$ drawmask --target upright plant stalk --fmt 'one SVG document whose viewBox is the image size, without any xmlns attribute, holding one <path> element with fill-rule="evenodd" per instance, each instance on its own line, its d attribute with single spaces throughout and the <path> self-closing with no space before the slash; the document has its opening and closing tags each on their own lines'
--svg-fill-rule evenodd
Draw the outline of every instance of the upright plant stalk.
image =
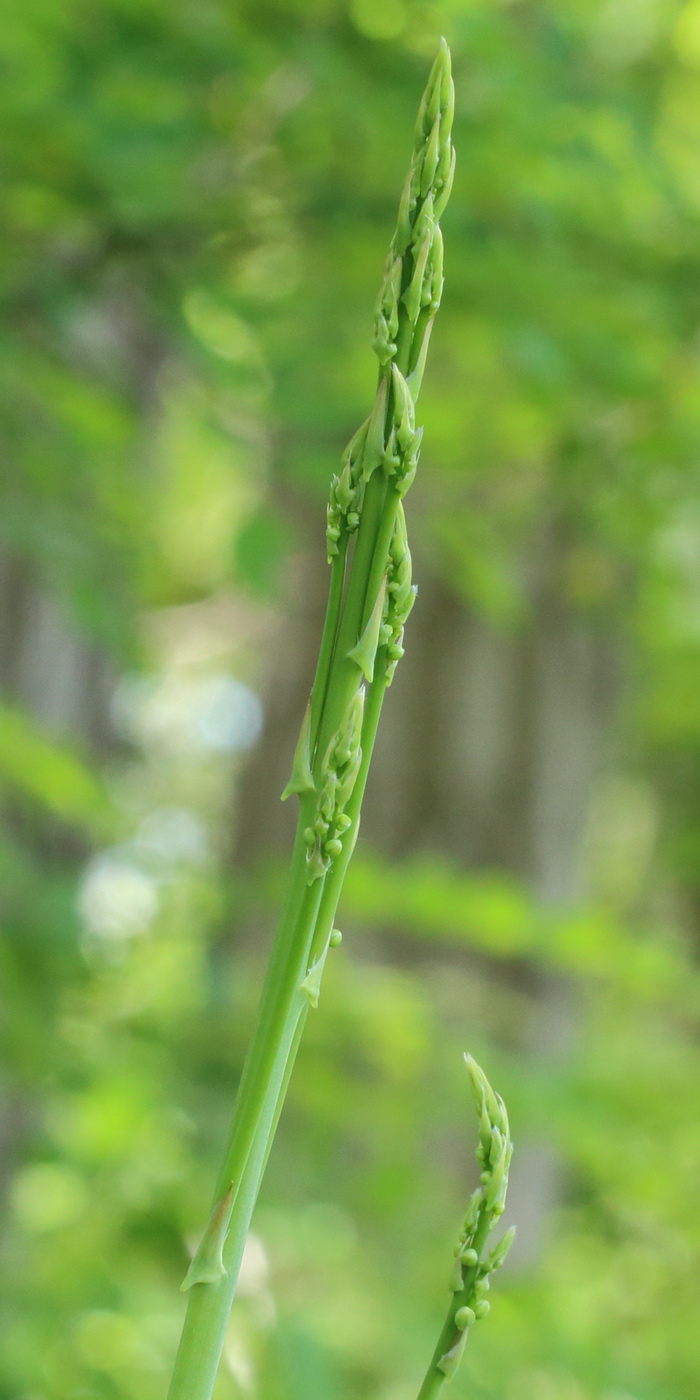
<svg viewBox="0 0 700 1400">
<path fill-rule="evenodd" d="M 402 655 L 403 628 L 415 598 L 402 501 L 416 473 L 422 433 L 415 425 L 415 403 L 420 388 L 431 328 L 442 295 L 442 238 L 438 221 L 448 199 L 455 167 L 451 136 L 454 100 L 449 51 L 442 40 L 418 113 L 414 150 L 375 312 L 373 347 L 379 361 L 379 380 L 373 411 L 349 443 L 331 484 L 326 536 L 332 579 L 317 669 L 285 796 L 298 794 L 300 811 L 285 900 L 265 981 L 257 1020 L 239 1088 L 231 1133 L 208 1224 L 182 1287 L 190 1297 L 168 1400 L 210 1400 L 247 1232 L 307 1013 L 317 1005 L 326 953 L 340 938 L 333 925 L 343 880 L 357 837 L 362 799 L 385 690 Z"/>
</svg>

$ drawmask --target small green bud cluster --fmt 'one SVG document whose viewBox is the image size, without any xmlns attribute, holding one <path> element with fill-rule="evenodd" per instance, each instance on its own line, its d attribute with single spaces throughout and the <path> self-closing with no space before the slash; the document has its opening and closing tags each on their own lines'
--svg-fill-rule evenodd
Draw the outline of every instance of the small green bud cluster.
<svg viewBox="0 0 700 1400">
<path fill-rule="evenodd" d="M 387 648 L 384 675 L 385 684 L 390 685 L 398 662 L 404 654 L 403 643 L 404 626 L 415 601 L 417 590 L 412 583 L 412 565 L 403 507 L 399 501 L 387 564 L 387 571 L 365 628 L 356 646 L 350 651 L 349 656 L 360 668 L 366 680 L 371 683 L 374 677 L 377 653 L 380 646 Z"/>
<path fill-rule="evenodd" d="M 416 429 L 414 400 L 407 381 L 396 365 L 391 365 L 393 405 L 390 425 L 381 460 L 386 476 L 394 476 L 399 496 L 404 496 L 415 479 L 423 433 L 423 427 Z"/>
<path fill-rule="evenodd" d="M 390 685 L 397 665 L 404 653 L 403 644 L 404 627 L 415 600 L 417 589 L 412 583 L 412 561 L 408 544 L 404 511 L 400 503 L 390 548 L 383 622 L 380 637 L 387 650 L 386 685 Z"/>
<path fill-rule="evenodd" d="M 342 839 L 351 825 L 351 820 L 346 814 L 345 809 L 353 791 L 362 758 L 361 737 L 365 695 L 365 686 L 361 684 L 350 701 L 339 729 L 330 741 L 322 764 L 315 822 L 303 832 L 307 850 L 307 879 L 309 884 L 326 875 L 333 860 L 342 853 L 343 845 Z"/>
<path fill-rule="evenodd" d="M 329 564 L 339 552 L 339 542 L 343 533 L 349 536 L 358 528 L 364 492 L 364 480 L 362 474 L 362 458 L 370 421 L 369 417 L 356 432 L 342 455 L 340 472 L 332 477 L 327 512 L 326 543 Z"/>
<path fill-rule="evenodd" d="M 504 1211 L 512 1149 L 507 1113 L 502 1099 L 492 1089 L 483 1072 L 470 1055 L 465 1057 L 475 1095 L 480 1124 L 476 1157 L 481 1169 L 480 1184 L 471 1197 L 455 1249 L 450 1288 L 455 1296 L 453 1345 L 437 1360 L 437 1367 L 448 1379 L 454 1374 L 463 1354 L 469 1327 L 487 1315 L 490 1309 L 488 1294 L 491 1274 L 503 1265 L 513 1241 L 516 1229 L 511 1228 L 485 1258 L 481 1258 L 481 1250 L 489 1233 Z"/>
<path fill-rule="evenodd" d="M 349 536 L 358 528 L 366 483 L 376 469 L 381 467 L 387 476 L 394 477 L 399 495 L 404 496 L 415 478 L 423 432 L 422 428 L 416 428 L 414 400 L 406 378 L 395 364 L 391 366 L 390 377 L 382 376 L 372 413 L 351 440 L 343 454 L 340 472 L 332 478 L 327 514 L 326 542 L 329 562 L 339 553 L 342 535 Z M 391 409 L 387 425 L 387 404 L 391 387 Z"/>
<path fill-rule="evenodd" d="M 384 277 L 375 308 L 375 322 L 372 346 L 382 366 L 392 361 L 397 352 L 396 338 L 399 326 L 399 306 L 402 290 L 403 259 L 395 254 L 392 249 L 387 257 L 384 269 Z"/>
<path fill-rule="evenodd" d="M 454 106 L 454 89 L 447 46 L 443 41 L 429 78 L 417 119 L 413 156 L 400 201 L 397 229 L 392 242 L 375 311 L 374 349 L 383 367 L 397 355 L 401 304 L 414 330 L 410 369 L 419 362 L 429 323 L 439 307 L 443 284 L 443 243 L 438 221 L 448 201 L 454 176 L 454 152 L 451 141 Z M 420 312 L 426 312 L 419 326 Z"/>
<path fill-rule="evenodd" d="M 417 466 L 423 429 L 416 429 L 414 404 L 419 390 L 432 322 L 440 304 L 443 285 L 443 242 L 438 220 L 449 198 L 454 172 L 454 151 L 450 139 L 455 105 L 448 47 L 443 41 L 431 72 L 418 117 L 411 165 L 400 201 L 397 228 L 392 240 L 375 309 L 373 343 L 382 371 L 373 412 L 346 447 L 339 472 L 332 479 L 328 509 L 326 538 L 329 563 L 341 552 L 341 545 L 359 526 L 365 484 L 379 466 L 394 479 L 401 496 L 410 488 Z"/>
<path fill-rule="evenodd" d="M 480 1119 L 479 1142 L 476 1152 L 477 1161 L 481 1164 L 481 1178 L 484 1210 L 489 1217 L 496 1218 L 503 1214 L 512 1152 L 507 1112 L 501 1097 L 494 1093 L 483 1072 L 471 1056 L 466 1055 L 465 1059 L 472 1083 Z"/>
</svg>

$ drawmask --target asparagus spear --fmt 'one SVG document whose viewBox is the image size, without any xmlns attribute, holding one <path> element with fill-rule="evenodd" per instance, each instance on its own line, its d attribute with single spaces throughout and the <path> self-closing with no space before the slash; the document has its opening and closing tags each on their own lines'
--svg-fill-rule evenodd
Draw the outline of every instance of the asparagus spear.
<svg viewBox="0 0 700 1400">
<path fill-rule="evenodd" d="M 210 1218 L 183 1285 L 189 1296 L 187 1313 L 168 1400 L 210 1400 L 247 1233 L 308 1009 L 317 1006 L 325 958 L 334 941 L 335 915 L 347 866 L 357 837 L 361 804 L 384 694 L 402 653 L 403 629 L 415 597 L 402 501 L 415 475 L 422 438 L 414 417 L 431 328 L 442 294 L 442 239 L 438 221 L 449 196 L 454 168 L 451 134 L 454 100 L 449 51 L 442 41 L 419 109 L 413 154 L 375 312 L 373 347 L 379 362 L 378 387 L 372 413 L 350 442 L 331 484 L 326 536 L 331 575 L 328 605 L 312 692 L 284 797 L 298 795 L 300 811 L 285 900 L 265 981 L 258 1017 L 238 1092 L 232 1128 Z"/>
<path fill-rule="evenodd" d="M 513 1226 L 484 1258 L 483 1252 L 489 1233 L 504 1211 L 512 1149 L 507 1112 L 503 1101 L 492 1089 L 480 1067 L 468 1054 L 465 1058 L 472 1083 L 480 1122 L 479 1141 L 476 1152 L 481 1174 L 481 1184 L 472 1195 L 457 1243 L 450 1285 L 451 1299 L 446 1318 L 417 1400 L 436 1400 L 444 1384 L 455 1374 L 464 1353 L 470 1329 L 476 1321 L 486 1316 L 490 1309 L 487 1295 L 490 1274 L 502 1266 L 513 1242 L 515 1231 Z"/>
</svg>

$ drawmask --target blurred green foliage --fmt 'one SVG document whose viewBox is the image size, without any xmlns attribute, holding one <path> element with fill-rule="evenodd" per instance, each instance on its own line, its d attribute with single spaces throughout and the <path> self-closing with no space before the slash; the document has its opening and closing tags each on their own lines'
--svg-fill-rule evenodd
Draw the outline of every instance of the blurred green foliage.
<svg viewBox="0 0 700 1400">
<path fill-rule="evenodd" d="M 698 899 L 700 892 L 700 3 L 688 0 L 147 0 L 27 0 L 3 13 L 0 427 L 4 450 L 3 621 L 21 651 L 27 621 L 12 611 L 12 578 L 30 576 L 66 630 L 120 675 L 109 743 L 74 718 L 58 725 L 9 679 L 0 718 L 3 907 L 2 1136 L 1 1400 L 140 1400 L 164 1394 L 183 1309 L 177 1289 L 202 1221 L 255 1006 L 268 939 L 225 937 L 231 926 L 272 922 L 277 872 L 254 878 L 227 869 L 230 798 L 242 755 L 257 736 L 261 648 L 294 562 L 300 500 L 320 531 L 329 470 L 371 398 L 370 313 L 427 63 L 442 31 L 453 46 L 458 96 L 456 190 L 445 221 L 448 284 L 425 393 L 426 451 L 413 520 L 425 554 L 469 606 L 503 629 L 528 626 L 521 556 L 541 530 L 557 528 L 560 594 L 622 648 L 629 679 L 612 768 L 591 811 L 586 899 L 573 909 L 548 910 L 507 872 L 466 873 L 437 858 L 388 862 L 361 852 L 345 899 L 345 937 L 308 1030 L 256 1222 L 216 1397 L 411 1400 L 442 1316 L 450 1246 L 469 1187 L 471 1122 L 460 1052 L 472 1049 L 510 1105 L 515 1138 L 536 1188 L 554 1171 L 546 1221 L 499 1281 L 499 1298 L 453 1389 L 476 1400 L 695 1400 L 700 1379 L 700 1187 Z M 563 982 L 576 1031 L 562 1054 L 525 1054 L 532 988 Z M 528 1239 L 527 1191 L 516 1203 Z M 393 924 L 403 936 L 357 932 Z"/>
</svg>

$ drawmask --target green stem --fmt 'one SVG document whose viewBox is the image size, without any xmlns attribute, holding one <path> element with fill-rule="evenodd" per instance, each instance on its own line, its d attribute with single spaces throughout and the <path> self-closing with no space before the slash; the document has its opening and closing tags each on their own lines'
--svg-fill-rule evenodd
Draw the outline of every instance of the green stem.
<svg viewBox="0 0 700 1400">
<path fill-rule="evenodd" d="M 300 986 L 306 971 L 322 890 L 322 881 L 307 885 L 303 831 L 305 816 L 302 808 L 290 875 L 290 892 L 275 940 L 256 1025 L 239 1089 L 232 1132 L 215 1195 L 215 1206 L 231 1184 L 234 1191 L 223 1250 L 224 1275 L 215 1282 L 194 1282 L 189 1291 L 187 1313 L 170 1388 L 168 1400 L 208 1400 L 215 1378 L 249 1224 L 291 1072 L 309 1001 Z"/>
<path fill-rule="evenodd" d="M 187 1316 L 169 1393 L 169 1400 L 198 1400 L 211 1395 L 217 1372 L 251 1218 L 290 1079 L 309 1003 L 299 1011 L 291 1039 L 288 1043 L 285 1065 L 272 1114 L 258 1130 L 231 1212 L 225 1257 L 227 1273 L 218 1282 L 193 1286 L 189 1294 Z"/>
<path fill-rule="evenodd" d="M 469 1302 L 477 1272 L 476 1268 L 465 1270 L 463 1287 L 459 1292 L 453 1293 L 448 1311 L 423 1382 L 417 1396 L 417 1400 L 436 1400 L 448 1378 L 439 1363 L 459 1340 L 462 1334 L 455 1321 L 455 1317 L 460 1308 Z M 486 1211 L 482 1211 L 478 1229 L 474 1238 L 473 1247 L 479 1255 L 488 1235 L 491 1223 Z"/>
<path fill-rule="evenodd" d="M 317 772 L 331 738 L 338 728 L 351 698 L 358 685 L 358 665 L 349 658 L 349 653 L 358 641 L 365 616 L 369 581 L 386 493 L 386 481 L 382 473 L 376 470 L 368 482 L 337 638 L 333 671 L 329 682 L 319 730 L 318 747 L 314 772 Z"/>
<path fill-rule="evenodd" d="M 361 807 L 367 780 L 385 692 L 384 666 L 379 664 L 377 677 L 370 687 L 366 704 L 362 735 L 362 760 L 352 797 L 346 810 L 351 820 L 351 825 L 347 833 L 342 854 L 337 860 L 326 878 L 311 950 L 311 961 L 320 956 L 327 945 L 334 924 L 345 877 L 355 846 L 359 830 Z"/>
<path fill-rule="evenodd" d="M 346 569 L 347 535 L 339 543 L 339 552 L 332 560 L 329 594 L 317 666 L 311 693 L 311 719 L 310 742 L 311 756 L 313 757 L 318 738 L 320 721 L 326 699 L 329 677 L 334 654 L 340 620 Z"/>
<path fill-rule="evenodd" d="M 303 842 L 303 822 L 300 818 L 290 874 L 292 897 L 279 925 L 263 989 L 256 1025 L 242 1075 L 231 1134 L 217 1189 L 237 1181 L 241 1176 L 254 1140 L 255 1125 L 263 1103 L 263 1097 L 270 1076 L 279 1077 L 279 1047 L 288 1037 L 295 996 L 306 969 L 305 960 L 316 920 L 321 894 L 320 881 L 310 887 L 306 880 L 306 849 Z"/>
<path fill-rule="evenodd" d="M 352 823 L 344 843 L 343 853 L 325 879 L 307 885 L 305 832 L 314 795 L 305 796 L 302 803 L 291 867 L 287 902 L 280 921 L 263 990 L 258 1017 L 239 1088 L 231 1136 L 216 1191 L 213 1210 L 231 1185 L 234 1191 L 222 1255 L 227 1274 L 217 1282 L 194 1283 L 189 1291 L 188 1307 L 168 1400 L 206 1400 L 213 1385 L 248 1228 L 293 1064 L 309 1002 L 300 986 L 310 965 L 328 943 L 346 870 L 357 834 L 361 806 L 384 694 L 384 666 L 379 666 L 377 679 L 370 688 L 362 735 L 362 761 L 347 813 Z M 356 551 L 348 596 L 354 579 L 357 614 L 361 618 L 360 598 L 373 562 L 368 550 Z"/>
<path fill-rule="evenodd" d="M 383 700 L 385 687 L 382 666 L 376 681 L 370 687 L 362 734 L 363 758 L 348 812 L 352 822 L 342 855 L 324 880 L 300 888 L 307 875 L 300 860 L 306 816 L 302 809 L 292 865 L 291 891 L 277 934 L 261 1002 L 257 1024 L 241 1082 L 230 1143 L 215 1194 L 215 1205 L 232 1183 L 234 1192 L 223 1255 L 226 1275 L 216 1282 L 194 1283 L 189 1292 L 188 1307 L 168 1400 L 208 1400 L 215 1378 L 250 1221 L 295 1058 L 309 1004 L 307 996 L 298 989 L 309 965 L 323 950 L 330 935 L 346 871 L 359 827 L 360 810 Z"/>
</svg>

